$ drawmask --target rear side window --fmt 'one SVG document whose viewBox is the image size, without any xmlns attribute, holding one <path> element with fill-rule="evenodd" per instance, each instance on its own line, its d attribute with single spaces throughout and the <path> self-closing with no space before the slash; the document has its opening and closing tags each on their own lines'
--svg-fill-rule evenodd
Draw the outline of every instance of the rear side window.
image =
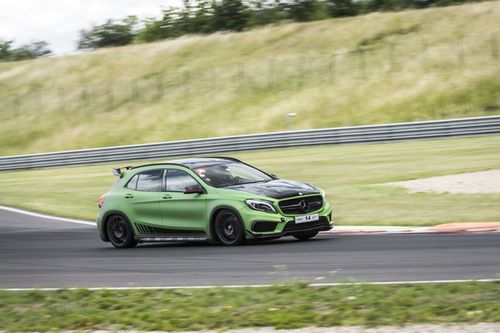
<svg viewBox="0 0 500 333">
<path fill-rule="evenodd" d="M 188 187 L 195 185 L 199 185 L 199 183 L 191 176 L 187 173 L 181 170 L 171 169 L 167 171 L 167 192 L 183 192 Z"/>
<path fill-rule="evenodd" d="M 127 188 L 135 190 L 136 188 L 138 177 L 140 175 L 135 175 L 127 184 L 126 186 Z"/>
<path fill-rule="evenodd" d="M 159 169 L 160 170 L 152 170 L 143 172 L 137 175 L 138 176 L 136 188 L 137 191 L 154 192 L 161 192 L 162 184 L 162 180 L 163 170 Z"/>
</svg>

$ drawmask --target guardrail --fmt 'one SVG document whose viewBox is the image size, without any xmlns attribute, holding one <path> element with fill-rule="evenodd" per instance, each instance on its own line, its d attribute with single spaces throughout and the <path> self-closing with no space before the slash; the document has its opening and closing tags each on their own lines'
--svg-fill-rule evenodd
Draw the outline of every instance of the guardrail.
<svg viewBox="0 0 500 333">
<path fill-rule="evenodd" d="M 0 157 L 0 170 L 7 170 L 92 164 L 122 161 L 161 159 L 163 158 L 224 153 L 241 151 L 321 145 L 329 145 L 355 143 L 368 143 L 453 137 L 474 136 L 500 134 L 500 116 L 490 116 L 488 117 L 462 118 L 457 119 L 360 126 L 269 133 L 189 140 L 89 149 L 15 156 Z"/>
</svg>

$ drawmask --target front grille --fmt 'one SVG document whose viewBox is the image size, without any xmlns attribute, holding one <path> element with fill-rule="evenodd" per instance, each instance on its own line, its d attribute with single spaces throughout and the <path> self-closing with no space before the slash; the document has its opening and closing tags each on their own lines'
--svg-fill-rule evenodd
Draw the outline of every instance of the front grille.
<svg viewBox="0 0 500 333">
<path fill-rule="evenodd" d="M 252 230 L 256 232 L 270 232 L 275 230 L 277 224 L 276 222 L 264 221 L 257 221 L 259 222 L 255 222 L 252 227 Z"/>
<path fill-rule="evenodd" d="M 326 226 L 324 227 L 330 226 L 327 217 L 322 216 L 318 221 L 301 223 L 297 224 L 293 221 L 288 222 L 285 226 L 283 230 L 283 232 L 299 231 L 304 230 L 305 230 L 317 227 Z"/>
<path fill-rule="evenodd" d="M 278 203 L 281 210 L 284 214 L 289 214 L 293 215 L 304 214 L 316 211 L 320 209 L 323 205 L 323 199 L 321 195 L 315 196 L 310 196 L 284 200 Z"/>
</svg>

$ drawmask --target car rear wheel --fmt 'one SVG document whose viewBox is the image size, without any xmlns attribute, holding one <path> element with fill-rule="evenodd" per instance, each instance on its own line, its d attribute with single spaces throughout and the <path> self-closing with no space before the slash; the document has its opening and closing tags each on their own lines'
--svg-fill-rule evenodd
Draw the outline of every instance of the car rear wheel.
<svg viewBox="0 0 500 333">
<path fill-rule="evenodd" d="M 308 232 L 295 234 L 292 236 L 299 240 L 307 240 L 317 235 L 318 233 L 318 231 L 314 231 L 312 232 Z"/>
<path fill-rule="evenodd" d="M 108 220 L 106 226 L 107 233 L 110 241 L 114 247 L 119 248 L 127 248 L 136 247 L 137 243 L 134 238 L 134 234 L 131 226 L 129 222 L 123 217 L 119 215 L 112 215 Z"/>
<path fill-rule="evenodd" d="M 225 245 L 232 246 L 243 244 L 245 241 L 245 231 L 242 222 L 237 214 L 229 210 L 226 209 L 219 212 L 216 217 L 215 222 L 215 233 L 219 241 Z"/>
</svg>

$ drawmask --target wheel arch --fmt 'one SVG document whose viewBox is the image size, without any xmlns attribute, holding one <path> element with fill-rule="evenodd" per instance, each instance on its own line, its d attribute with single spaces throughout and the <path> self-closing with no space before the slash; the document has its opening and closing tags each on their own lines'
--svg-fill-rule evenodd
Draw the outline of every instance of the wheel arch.
<svg viewBox="0 0 500 333">
<path fill-rule="evenodd" d="M 218 241 L 215 231 L 215 220 L 218 214 L 223 210 L 229 210 L 236 214 L 240 220 L 243 224 L 245 227 L 245 224 L 239 211 L 233 207 L 228 205 L 218 205 L 211 210 L 209 221 L 209 228 L 210 236 L 211 240 L 216 241 Z"/>
<path fill-rule="evenodd" d="M 121 211 L 116 210 L 112 210 L 105 213 L 102 220 L 103 221 L 102 226 L 102 232 L 104 237 L 104 241 L 109 241 L 109 236 L 107 233 L 107 225 L 108 221 L 111 216 L 118 215 L 124 218 L 130 225 L 133 231 L 135 231 L 134 226 L 130 219 L 128 218 L 126 214 Z"/>
</svg>

